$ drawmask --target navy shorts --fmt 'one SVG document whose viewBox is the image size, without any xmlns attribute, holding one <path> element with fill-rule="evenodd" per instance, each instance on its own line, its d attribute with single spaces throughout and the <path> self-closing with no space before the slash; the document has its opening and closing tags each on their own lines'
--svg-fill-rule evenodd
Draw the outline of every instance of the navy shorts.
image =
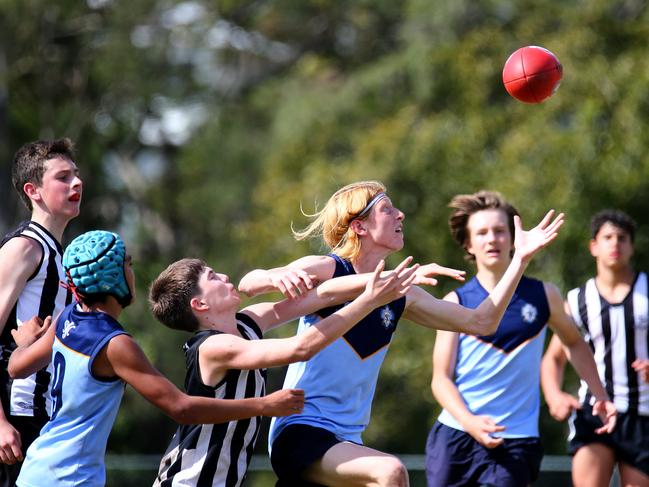
<svg viewBox="0 0 649 487">
<path fill-rule="evenodd" d="M 436 422 L 428 435 L 426 447 L 426 471 L 428 487 L 477 486 L 517 487 L 529 485 L 537 479 L 543 455 L 543 451 L 540 439 L 535 437 L 506 439 L 503 444 L 493 449 L 489 449 L 481 445 L 467 433 Z"/>
<path fill-rule="evenodd" d="M 320 485 L 302 480 L 302 475 L 306 468 L 324 456 L 330 448 L 342 442 L 333 433 L 325 429 L 303 424 L 292 424 L 285 427 L 272 444 L 271 463 L 274 471 L 278 477 L 277 487 L 307 487 Z"/>
<path fill-rule="evenodd" d="M 613 450 L 617 461 L 629 464 L 649 476 L 649 417 L 626 413 L 618 413 L 616 428 L 611 434 L 598 435 L 593 431 L 602 425 L 601 420 L 593 416 L 591 407 L 585 405 L 581 410 L 577 410 L 570 418 L 569 454 L 574 455 L 580 447 L 593 443 L 602 443 Z"/>
</svg>

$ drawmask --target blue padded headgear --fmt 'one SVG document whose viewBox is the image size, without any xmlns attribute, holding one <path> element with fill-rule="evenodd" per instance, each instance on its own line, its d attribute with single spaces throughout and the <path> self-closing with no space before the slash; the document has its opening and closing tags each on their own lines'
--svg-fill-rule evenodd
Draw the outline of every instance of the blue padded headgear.
<svg viewBox="0 0 649 487">
<path fill-rule="evenodd" d="M 114 296 L 123 307 L 127 306 L 132 301 L 132 295 L 127 284 L 124 272 L 124 263 L 126 253 L 124 243 L 116 233 L 100 230 L 85 232 L 73 240 L 66 249 L 63 256 L 63 265 L 74 289 L 83 296 L 102 293 Z"/>
</svg>

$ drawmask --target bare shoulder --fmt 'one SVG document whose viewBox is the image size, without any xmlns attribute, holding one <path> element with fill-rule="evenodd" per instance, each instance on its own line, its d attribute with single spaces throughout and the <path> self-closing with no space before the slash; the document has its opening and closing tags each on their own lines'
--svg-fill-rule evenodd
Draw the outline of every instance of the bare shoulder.
<svg viewBox="0 0 649 487">
<path fill-rule="evenodd" d="M 243 346 L 245 347 L 249 342 L 238 336 L 228 333 L 219 333 L 210 336 L 201 343 L 198 348 L 198 352 L 202 358 L 216 359 L 226 357 L 235 350 L 239 349 Z"/>
<path fill-rule="evenodd" d="M 315 275 L 318 279 L 323 280 L 329 279 L 333 276 L 336 266 L 336 262 L 334 258 L 328 255 L 309 255 L 300 258 L 290 263 L 287 267 L 298 268 L 304 270 L 310 274 Z"/>
<path fill-rule="evenodd" d="M 14 269 L 24 267 L 36 268 L 42 258 L 43 252 L 41 245 L 33 239 L 21 236 L 12 238 L 3 245 L 0 249 L 0 265 L 9 265 Z"/>
<path fill-rule="evenodd" d="M 554 311 L 563 310 L 564 308 L 564 301 L 558 286 L 553 283 L 547 281 L 543 281 L 544 290 L 550 307 L 551 313 Z"/>
</svg>

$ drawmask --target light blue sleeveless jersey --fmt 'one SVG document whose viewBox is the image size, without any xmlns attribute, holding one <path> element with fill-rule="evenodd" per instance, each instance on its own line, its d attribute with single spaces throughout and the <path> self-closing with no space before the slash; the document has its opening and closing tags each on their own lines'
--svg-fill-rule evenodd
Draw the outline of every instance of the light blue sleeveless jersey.
<svg viewBox="0 0 649 487">
<path fill-rule="evenodd" d="M 56 324 L 56 337 L 54 341 L 52 359 L 53 371 L 52 388 L 53 406 L 52 419 L 43 428 L 40 435 L 29 448 L 17 482 L 18 487 L 67 487 L 82 485 L 86 487 L 105 486 L 105 469 L 104 460 L 107 440 L 117 414 L 124 389 L 124 383 L 120 380 L 101 380 L 94 377 L 91 371 L 93 362 L 100 350 L 114 337 L 125 332 L 118 322 L 104 313 L 84 313 L 74 303 L 65 308 Z"/>
<path fill-rule="evenodd" d="M 304 424 L 323 428 L 335 434 L 339 439 L 362 443 L 361 435 L 369 422 L 372 402 L 380 369 L 400 317 L 405 307 L 405 297 L 374 310 L 343 336 L 319 352 L 310 361 L 291 364 L 288 369 L 283 388 L 301 388 L 305 390 L 305 406 L 302 414 L 272 419 L 269 438 L 270 445 L 288 424 Z M 331 307 L 302 318 L 297 333 L 301 333 L 341 307 Z M 334 277 L 355 273 L 351 263 L 331 253 L 336 262 Z"/>
<path fill-rule="evenodd" d="M 523 276 L 494 336 L 475 336 L 460 334 L 455 372 L 455 384 L 472 414 L 487 416 L 507 429 L 496 436 L 507 438 L 538 437 L 538 421 L 540 398 L 540 367 L 549 312 L 549 307 L 543 282 Z M 456 290 L 460 303 L 469 308 L 476 308 L 489 294 L 475 278 Z M 457 430 L 464 430 L 451 414 L 444 409 L 437 420 Z"/>
</svg>

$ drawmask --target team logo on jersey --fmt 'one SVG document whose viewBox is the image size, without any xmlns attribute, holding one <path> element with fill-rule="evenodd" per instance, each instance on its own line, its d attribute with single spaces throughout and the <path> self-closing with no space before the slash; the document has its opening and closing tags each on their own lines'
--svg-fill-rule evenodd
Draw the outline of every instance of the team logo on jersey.
<svg viewBox="0 0 649 487">
<path fill-rule="evenodd" d="M 68 337 L 73 329 L 77 327 L 76 326 L 73 321 L 65 320 L 63 329 L 62 334 L 62 339 L 64 339 Z"/>
<path fill-rule="evenodd" d="M 382 324 L 385 329 L 389 329 L 393 327 L 394 319 L 394 313 L 390 307 L 387 305 L 381 308 L 380 315 Z"/>
<path fill-rule="evenodd" d="M 523 322 L 530 323 L 534 322 L 538 314 L 537 308 L 533 304 L 527 303 L 521 308 L 521 315 Z"/>
</svg>

